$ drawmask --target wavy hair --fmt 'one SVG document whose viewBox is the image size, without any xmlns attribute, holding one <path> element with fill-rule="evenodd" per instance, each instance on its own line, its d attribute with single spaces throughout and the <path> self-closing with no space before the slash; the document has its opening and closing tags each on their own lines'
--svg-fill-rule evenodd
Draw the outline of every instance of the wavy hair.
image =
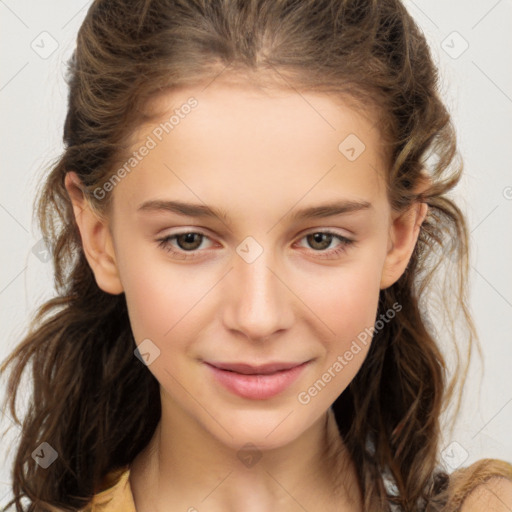
<svg viewBox="0 0 512 512">
<path fill-rule="evenodd" d="M 42 305 L 32 319 L 26 336 L 2 364 L 2 371 L 9 367 L 8 395 L 11 416 L 22 429 L 13 464 L 13 494 L 17 512 L 46 510 L 52 507 L 68 511 L 84 508 L 105 485 L 105 476 L 130 463 L 149 442 L 160 419 L 159 383 L 133 355 L 135 344 L 130 327 L 124 294 L 111 295 L 99 289 L 83 252 L 80 235 L 63 181 L 68 170 L 77 172 L 90 205 L 101 215 L 108 215 L 111 195 L 99 201 L 93 192 L 107 181 L 129 147 L 128 141 L 141 122 L 150 118 L 149 101 L 174 88 L 210 81 L 224 71 L 274 77 L 291 89 L 321 92 L 354 102 L 361 108 L 374 105 L 390 161 L 385 175 L 390 205 L 399 212 L 417 201 L 429 204 L 428 212 L 406 271 L 394 285 L 380 292 L 377 316 L 398 303 L 403 305 L 395 320 L 377 333 L 359 373 L 332 406 L 339 430 L 355 462 L 366 510 L 387 512 L 392 504 L 400 511 L 439 511 L 446 505 L 449 476 L 440 465 L 441 416 L 467 370 L 476 335 L 468 307 L 468 233 L 465 217 L 448 194 L 460 180 L 462 169 L 450 116 L 439 95 L 439 77 L 424 36 L 399 0 L 97 0 L 92 3 L 78 33 L 76 48 L 68 64 L 68 107 L 63 136 L 65 148 L 59 159 L 53 163 L 34 204 L 40 227 L 53 256 L 56 296 Z M 457 347 L 457 370 L 449 380 L 448 366 L 440 349 L 440 335 L 429 315 L 442 313 L 446 336 L 464 343 L 464 359 Z M 23 422 L 16 414 L 16 397 L 24 371 L 31 366 L 33 391 Z M 59 453 L 49 469 L 41 470 L 30 455 L 43 440 Z M 418 193 L 417 186 L 427 175 L 429 185 Z M 32 502 L 25 510 L 23 497 Z"/>
</svg>

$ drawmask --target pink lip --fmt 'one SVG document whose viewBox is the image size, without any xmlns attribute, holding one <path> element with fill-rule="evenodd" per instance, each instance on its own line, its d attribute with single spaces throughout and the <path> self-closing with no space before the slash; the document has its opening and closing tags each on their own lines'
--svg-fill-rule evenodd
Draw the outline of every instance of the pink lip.
<svg viewBox="0 0 512 512">
<path fill-rule="evenodd" d="M 243 363 L 204 363 L 212 372 L 217 381 L 230 391 L 244 398 L 256 400 L 262 400 L 270 398 L 282 392 L 292 384 L 299 376 L 310 361 L 303 363 L 274 363 L 258 366 L 254 366 Z"/>
</svg>

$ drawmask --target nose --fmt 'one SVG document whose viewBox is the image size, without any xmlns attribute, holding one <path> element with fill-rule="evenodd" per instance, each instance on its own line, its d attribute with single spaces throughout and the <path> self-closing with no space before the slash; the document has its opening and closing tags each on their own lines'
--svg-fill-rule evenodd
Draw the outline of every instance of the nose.
<svg viewBox="0 0 512 512">
<path fill-rule="evenodd" d="M 277 265 L 269 250 L 265 250 L 253 261 L 249 263 L 236 253 L 234 259 L 233 268 L 226 278 L 225 283 L 224 324 L 229 331 L 236 332 L 253 341 L 266 341 L 276 333 L 289 329 L 293 323 L 294 318 L 293 307 L 293 294 L 286 282 L 285 272 Z"/>
</svg>

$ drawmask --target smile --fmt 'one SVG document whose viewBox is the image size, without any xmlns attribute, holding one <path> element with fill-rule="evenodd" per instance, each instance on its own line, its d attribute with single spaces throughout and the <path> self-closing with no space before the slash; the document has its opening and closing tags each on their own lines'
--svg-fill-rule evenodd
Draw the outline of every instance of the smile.
<svg viewBox="0 0 512 512">
<path fill-rule="evenodd" d="M 311 361 L 301 363 L 276 363 L 268 365 L 256 366 L 240 364 L 204 363 L 209 369 L 216 381 L 229 391 L 244 398 L 255 400 L 262 400 L 271 398 L 279 394 L 289 387 L 300 375 Z"/>
</svg>

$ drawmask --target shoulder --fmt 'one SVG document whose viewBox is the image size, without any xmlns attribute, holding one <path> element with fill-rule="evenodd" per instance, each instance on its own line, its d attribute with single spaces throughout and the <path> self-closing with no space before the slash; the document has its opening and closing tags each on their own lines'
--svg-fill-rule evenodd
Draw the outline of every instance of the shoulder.
<svg viewBox="0 0 512 512">
<path fill-rule="evenodd" d="M 462 505 L 461 512 L 479 512 L 483 510 L 490 512 L 509 512 L 512 508 L 512 480 L 494 476 L 489 479 L 486 483 L 480 485 L 473 490 L 464 501 Z"/>
<path fill-rule="evenodd" d="M 497 459 L 481 459 L 468 467 L 456 471 L 450 477 L 450 501 L 455 509 L 461 512 L 479 512 L 484 510 L 488 512 L 509 512 L 512 508 L 512 465 L 507 462 Z"/>
<path fill-rule="evenodd" d="M 104 479 L 103 484 L 104 490 L 94 495 L 93 499 L 86 508 L 79 512 L 136 512 L 129 479 L 130 473 L 130 468 L 126 467 L 110 472 Z"/>
</svg>

